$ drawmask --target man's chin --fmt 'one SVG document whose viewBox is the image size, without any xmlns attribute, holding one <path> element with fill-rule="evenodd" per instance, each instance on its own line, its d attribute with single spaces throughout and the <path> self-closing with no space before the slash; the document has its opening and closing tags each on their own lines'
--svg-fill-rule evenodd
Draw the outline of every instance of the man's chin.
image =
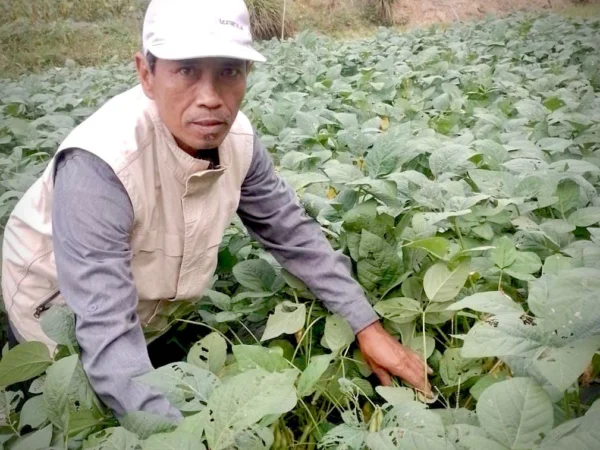
<svg viewBox="0 0 600 450">
<path fill-rule="evenodd" d="M 217 148 L 221 145 L 228 133 L 218 133 L 220 134 L 211 135 L 195 136 L 184 141 L 180 139 L 176 139 L 177 143 L 182 150 L 188 151 L 207 150 Z"/>
</svg>

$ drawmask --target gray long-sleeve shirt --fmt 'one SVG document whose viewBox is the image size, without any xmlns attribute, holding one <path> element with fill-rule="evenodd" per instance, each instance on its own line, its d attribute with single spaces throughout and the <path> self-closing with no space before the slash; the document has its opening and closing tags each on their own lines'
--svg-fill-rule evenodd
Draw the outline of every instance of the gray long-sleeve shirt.
<svg viewBox="0 0 600 450">
<path fill-rule="evenodd" d="M 126 191 L 112 169 L 98 157 L 80 149 L 70 149 L 63 152 L 56 165 L 52 219 L 54 245 L 59 287 L 67 303 L 76 315 L 76 335 L 82 351 L 83 366 L 93 388 L 100 398 L 120 416 L 129 411 L 144 411 L 163 415 L 178 420 L 182 416 L 158 391 L 134 379 L 152 369 L 140 323 L 136 313 L 137 294 L 130 267 L 132 254 L 129 243 L 134 220 L 133 209 Z M 256 136 L 251 166 L 242 186 L 238 213 L 250 233 L 291 273 L 303 281 L 328 309 L 345 317 L 356 332 L 376 321 L 378 317 L 349 271 L 349 258 L 333 250 L 316 223 L 308 217 L 297 201 L 295 193 L 276 173 L 268 152 Z"/>
</svg>

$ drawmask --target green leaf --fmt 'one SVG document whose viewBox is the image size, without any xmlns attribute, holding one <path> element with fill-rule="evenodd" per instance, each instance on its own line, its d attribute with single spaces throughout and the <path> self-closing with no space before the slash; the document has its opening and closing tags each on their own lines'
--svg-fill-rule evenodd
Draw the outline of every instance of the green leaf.
<svg viewBox="0 0 600 450">
<path fill-rule="evenodd" d="M 364 178 L 364 174 L 359 169 L 352 165 L 348 164 L 342 164 L 335 162 L 337 163 L 331 163 L 324 167 L 324 171 L 331 181 L 332 183 L 337 184 L 345 185 L 354 181 Z"/>
<path fill-rule="evenodd" d="M 383 134 L 368 153 L 365 159 L 367 166 L 369 176 L 373 178 L 381 177 L 390 174 L 396 167 L 399 161 L 398 148 L 399 150 L 398 142 L 392 137 L 388 137 L 387 134 Z"/>
<path fill-rule="evenodd" d="M 52 440 L 52 425 L 49 425 L 44 428 L 28 434 L 17 439 L 10 447 L 11 450 L 45 450 L 49 448 Z"/>
<path fill-rule="evenodd" d="M 429 268 L 425 274 L 423 287 L 429 300 L 437 302 L 445 302 L 454 299 L 458 294 L 464 285 L 469 274 L 470 266 L 469 261 L 465 260 L 458 264 L 454 269 L 450 270 L 446 264 L 440 262 Z"/>
<path fill-rule="evenodd" d="M 375 291 L 379 290 L 384 291 L 394 283 L 401 276 L 400 267 L 400 261 L 394 247 L 389 244 L 382 238 L 366 230 L 362 230 L 359 248 L 359 257 L 357 268 L 358 278 L 364 288 L 370 291 Z"/>
<path fill-rule="evenodd" d="M 548 341 L 548 333 L 537 325 L 535 321 L 529 324 L 525 315 L 517 312 L 501 314 L 477 323 L 472 327 L 464 338 L 464 343 L 461 354 L 464 357 L 469 358 L 499 356 L 511 356 L 534 357 L 539 350 Z"/>
<path fill-rule="evenodd" d="M 541 355 L 533 361 L 533 367 L 540 373 L 555 387 L 560 391 L 564 391 L 574 384 L 583 373 L 590 363 L 595 353 L 600 347 L 600 336 L 593 336 L 586 339 L 561 347 L 550 347 L 543 349 Z"/>
<path fill-rule="evenodd" d="M 175 422 L 161 415 L 140 411 L 133 411 L 125 414 L 120 420 L 120 422 L 125 429 L 137 435 L 141 439 L 146 439 L 155 434 L 159 433 L 170 432 L 176 428 Z"/>
<path fill-rule="evenodd" d="M 598 292 L 600 292 L 600 271 L 588 268 L 579 268 L 562 271 L 557 275 L 546 275 L 530 283 L 528 303 L 531 310 L 537 317 L 545 319 L 547 329 L 551 332 L 558 330 L 554 335 L 564 344 L 595 335 L 600 335 L 600 310 L 598 306 Z"/>
<path fill-rule="evenodd" d="M 398 323 L 408 323 L 418 317 L 422 314 L 422 308 L 421 303 L 410 298 L 403 297 L 401 298 L 393 298 L 377 302 L 374 307 L 377 313 L 386 319 Z"/>
<path fill-rule="evenodd" d="M 243 286 L 252 291 L 263 292 L 271 292 L 271 290 L 274 286 L 277 276 L 273 267 L 264 259 L 259 258 L 250 260 L 243 261 L 237 264 L 233 268 L 233 273 L 237 281 Z"/>
<path fill-rule="evenodd" d="M 569 216 L 568 221 L 571 224 L 578 227 L 588 227 L 597 224 L 600 220 L 600 207 L 587 207 L 575 211 Z"/>
<path fill-rule="evenodd" d="M 429 159 L 430 170 L 438 177 L 445 173 L 455 173 L 457 174 L 465 172 L 469 168 L 474 166 L 469 160 L 473 155 L 474 153 L 467 145 L 451 144 L 442 147 L 433 152 Z"/>
<path fill-rule="evenodd" d="M 319 355 L 311 357 L 309 364 L 299 377 L 297 390 L 299 397 L 304 397 L 312 394 L 315 390 L 316 385 L 331 363 L 333 359 L 333 355 Z"/>
<path fill-rule="evenodd" d="M 501 268 L 506 268 L 510 266 L 515 260 L 517 256 L 517 251 L 515 246 L 511 238 L 504 236 L 496 241 L 495 247 L 491 252 L 491 258 L 495 265 Z"/>
<path fill-rule="evenodd" d="M 58 305 L 51 308 L 42 316 L 41 327 L 45 334 L 58 344 L 75 347 L 77 345 L 77 341 L 75 333 L 75 317 L 73 311 L 69 308 L 65 306 L 58 306 Z"/>
<path fill-rule="evenodd" d="M 400 405 L 409 402 L 413 402 L 415 399 L 415 395 L 413 390 L 409 388 L 405 387 L 377 386 L 375 389 L 378 394 L 387 402 L 393 406 Z"/>
<path fill-rule="evenodd" d="M 344 128 L 355 128 L 359 126 L 357 115 L 355 114 L 343 113 L 339 112 L 334 114 L 334 117 L 341 123 Z"/>
<path fill-rule="evenodd" d="M 337 352 L 348 346 L 354 342 L 355 335 L 347 321 L 339 315 L 335 314 L 327 316 L 322 344 L 327 348 L 335 352 Z"/>
<path fill-rule="evenodd" d="M 255 345 L 235 345 L 232 349 L 239 367 L 242 371 L 256 369 L 261 369 L 270 372 L 280 372 L 290 368 L 288 361 L 275 350 Z"/>
<path fill-rule="evenodd" d="M 513 263 L 508 266 L 507 274 L 509 272 L 525 274 L 532 274 L 537 272 L 542 268 L 542 263 L 538 255 L 532 252 L 517 252 Z"/>
<path fill-rule="evenodd" d="M 564 153 L 566 149 L 573 145 L 573 141 L 567 139 L 552 137 L 554 138 L 549 137 L 543 138 L 538 141 L 537 145 L 544 150 L 554 153 Z"/>
<path fill-rule="evenodd" d="M 209 447 L 213 450 L 222 450 L 234 444 L 236 436 L 261 420 L 263 417 L 276 414 L 283 414 L 293 409 L 297 401 L 294 385 L 298 372 L 290 370 L 280 373 L 271 373 L 258 369 L 254 369 L 235 376 L 215 390 L 208 404 L 208 418 L 205 431 Z"/>
<path fill-rule="evenodd" d="M 471 388 L 469 392 L 478 401 L 482 393 L 492 385 L 499 382 L 504 381 L 510 378 L 505 372 L 501 371 L 502 372 L 489 373 L 484 376 L 477 381 Z"/>
<path fill-rule="evenodd" d="M 420 248 L 426 250 L 430 253 L 437 258 L 442 259 L 446 256 L 450 248 L 450 243 L 447 239 L 439 237 L 430 238 L 414 241 L 407 245 L 407 247 L 412 248 Z"/>
<path fill-rule="evenodd" d="M 15 412 L 20 402 L 24 397 L 21 391 L 16 392 L 0 390 L 0 427 L 7 426 L 14 428 L 16 425 L 17 420 L 15 416 Z M 12 437 L 13 434 L 11 429 L 10 436 Z"/>
<path fill-rule="evenodd" d="M 571 258 L 569 258 L 559 254 L 547 257 L 544 263 L 542 271 L 543 275 L 558 275 L 561 271 L 568 270 L 572 268 Z"/>
<path fill-rule="evenodd" d="M 68 435 L 74 435 L 86 428 L 97 425 L 104 420 L 98 401 L 88 381 L 77 355 L 73 355 L 55 362 L 47 371 L 47 375 L 44 386 L 43 399 L 48 418 L 54 426 Z"/>
<path fill-rule="evenodd" d="M 144 441 L 142 448 L 144 450 L 205 450 L 205 446 L 199 442 L 198 443 L 197 437 L 190 433 L 178 430 L 173 432 L 154 434 Z"/>
<path fill-rule="evenodd" d="M 187 362 L 209 371 L 215 374 L 219 373 L 225 364 L 227 355 L 227 344 L 224 338 L 219 333 L 213 332 L 194 344 L 188 353 L 187 358 Z"/>
<path fill-rule="evenodd" d="M 308 154 L 294 151 L 285 154 L 281 159 L 281 166 L 287 169 L 294 170 L 298 170 L 302 162 L 315 158 Z"/>
<path fill-rule="evenodd" d="M 313 184 L 324 183 L 330 182 L 329 181 L 328 177 L 321 173 L 313 172 L 304 172 L 300 173 L 286 173 L 283 178 L 291 185 L 294 190 L 298 191 L 304 188 Z"/>
<path fill-rule="evenodd" d="M 557 196 L 559 200 L 555 207 L 563 216 L 570 210 L 576 208 L 580 205 L 580 187 L 576 182 L 570 179 L 566 179 L 559 182 L 555 195 Z"/>
<path fill-rule="evenodd" d="M 364 448 L 364 444 L 367 434 L 366 430 L 358 428 L 354 428 L 346 424 L 341 424 L 328 431 L 318 443 L 325 448 L 334 448 L 340 450 L 361 450 Z"/>
<path fill-rule="evenodd" d="M 38 376 L 44 372 L 52 363 L 47 346 L 40 342 L 32 341 L 17 345 L 5 354 L 0 362 L 0 386 L 6 386 L 31 379 Z"/>
<path fill-rule="evenodd" d="M 83 448 L 87 450 L 142 450 L 141 443 L 137 435 L 122 427 L 116 427 L 112 428 L 108 428 L 93 434 L 87 438 Z"/>
<path fill-rule="evenodd" d="M 506 295 L 498 291 L 491 291 L 489 292 L 483 292 L 471 295 L 449 306 L 447 309 L 452 311 L 456 311 L 464 309 L 471 309 L 475 311 L 499 315 L 500 314 L 516 312 L 523 312 L 523 308 Z"/>
<path fill-rule="evenodd" d="M 597 424 L 600 423 L 600 413 L 591 408 L 584 416 L 565 422 L 551 431 L 544 439 L 540 447 L 541 450 L 562 450 L 566 449 L 589 450 L 596 450 L 600 444 L 600 431 Z"/>
<path fill-rule="evenodd" d="M 463 358 L 460 354 L 461 348 L 450 348 L 445 351 L 441 361 L 439 371 L 443 381 L 448 386 L 456 386 L 464 383 L 471 378 L 480 375 L 483 371 L 481 360 Z"/>
<path fill-rule="evenodd" d="M 440 417 L 431 411 L 425 409 L 421 403 L 411 402 L 397 405 L 386 414 L 383 425 L 384 429 L 376 433 L 370 433 L 367 438 L 367 446 L 373 450 L 401 449 L 422 450 L 447 450 L 450 446 L 445 437 L 445 429 Z"/>
<path fill-rule="evenodd" d="M 27 425 L 34 429 L 36 429 L 42 425 L 48 418 L 44 407 L 43 396 L 39 395 L 27 400 L 21 409 L 19 423 L 19 430 L 23 429 Z"/>
<path fill-rule="evenodd" d="M 177 408 L 183 411 L 197 412 L 203 409 L 215 388 L 220 385 L 220 380 L 210 371 L 189 363 L 183 362 L 178 362 L 163 366 L 151 372 L 136 378 L 141 382 L 155 387 L 162 392 L 169 401 Z"/>
<path fill-rule="evenodd" d="M 269 316 L 265 330 L 261 339 L 261 341 L 269 340 L 284 334 L 293 334 L 301 330 L 304 326 L 306 315 L 306 308 L 305 304 L 297 304 L 289 301 L 285 301 L 277 305 L 274 313 Z"/>
<path fill-rule="evenodd" d="M 516 378 L 494 384 L 482 393 L 476 407 L 478 419 L 481 425 L 494 439 L 511 449 L 533 448 L 535 442 L 552 429 L 554 420 L 552 405 L 550 398 L 543 388 L 532 379 L 528 378 Z"/>
</svg>

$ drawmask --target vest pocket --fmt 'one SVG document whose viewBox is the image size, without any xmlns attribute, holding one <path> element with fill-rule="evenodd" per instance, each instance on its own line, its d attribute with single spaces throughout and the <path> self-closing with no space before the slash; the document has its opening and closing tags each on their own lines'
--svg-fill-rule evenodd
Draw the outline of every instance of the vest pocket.
<svg viewBox="0 0 600 450">
<path fill-rule="evenodd" d="M 60 289 L 52 292 L 42 299 L 37 305 L 34 310 L 34 315 L 33 313 L 34 318 L 39 319 L 42 313 L 50 308 L 48 305 L 60 295 Z"/>
<path fill-rule="evenodd" d="M 132 240 L 133 254 L 131 266 L 139 300 L 143 301 L 152 300 L 161 300 L 167 298 L 174 298 L 176 294 L 177 284 L 183 256 L 183 237 L 173 234 L 169 234 L 150 231 L 142 236 L 136 237 Z"/>
</svg>

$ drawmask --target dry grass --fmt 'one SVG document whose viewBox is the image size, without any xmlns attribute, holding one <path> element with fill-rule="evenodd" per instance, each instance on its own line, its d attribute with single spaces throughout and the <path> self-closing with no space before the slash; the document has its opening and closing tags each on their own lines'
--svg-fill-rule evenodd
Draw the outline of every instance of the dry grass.
<svg viewBox="0 0 600 450">
<path fill-rule="evenodd" d="M 397 26 L 413 28 L 435 24 L 479 19 L 489 15 L 503 16 L 516 11 L 549 11 L 560 12 L 573 16 L 600 17 L 600 0 L 525 0 L 396 0 L 393 10 L 393 23 Z M 365 3 L 378 3 L 384 0 L 304 0 L 294 2 L 295 16 L 300 29 L 311 28 L 336 36 L 357 35 L 373 32 L 373 14 L 365 7 Z"/>
<path fill-rule="evenodd" d="M 141 22 L 148 0 L 0 0 L 0 78 L 17 76 L 29 72 L 42 70 L 50 66 L 63 66 L 68 59 L 82 65 L 97 65 L 113 59 L 130 60 L 140 45 Z M 516 10 L 551 10 L 575 17 L 600 17 L 600 0 L 573 0 L 396 0 L 393 10 L 394 24 L 411 28 L 440 23 L 472 20 L 488 15 L 502 16 Z M 312 29 L 335 37 L 352 38 L 371 34 L 377 29 L 366 3 L 390 0 L 287 0 L 287 16 L 290 20 L 286 25 L 287 34 L 296 30 Z M 259 38 L 280 37 L 283 0 L 246 0 L 253 14 L 255 35 Z M 262 15 L 256 13 L 262 8 Z"/>
<path fill-rule="evenodd" d="M 437 23 L 443 23 L 472 20 L 484 17 L 488 15 L 503 16 L 516 11 L 530 11 L 551 10 L 559 12 L 569 9 L 577 9 L 582 7 L 574 4 L 581 4 L 581 1 L 565 0 L 424 0 L 420 1 L 404 0 L 399 0 L 395 13 L 396 21 L 403 23 L 411 27 L 425 26 Z M 586 0 L 586 7 L 592 7 L 600 5 L 600 0 Z"/>
<path fill-rule="evenodd" d="M 281 0 L 245 0 L 251 16 L 252 32 L 253 36 L 257 39 L 264 40 L 268 40 L 272 38 L 277 38 L 290 36 L 294 30 L 286 7 L 285 22 L 283 21 L 284 16 L 284 4 L 287 8 L 287 3 L 292 3 L 289 0 L 285 2 Z"/>
<path fill-rule="evenodd" d="M 67 19 L 78 22 L 96 22 L 128 16 L 137 16 L 147 4 L 149 0 L 27 0 L 0 0 L 0 24 L 8 24 L 20 19 L 25 19 L 31 22 L 53 22 Z"/>
</svg>

